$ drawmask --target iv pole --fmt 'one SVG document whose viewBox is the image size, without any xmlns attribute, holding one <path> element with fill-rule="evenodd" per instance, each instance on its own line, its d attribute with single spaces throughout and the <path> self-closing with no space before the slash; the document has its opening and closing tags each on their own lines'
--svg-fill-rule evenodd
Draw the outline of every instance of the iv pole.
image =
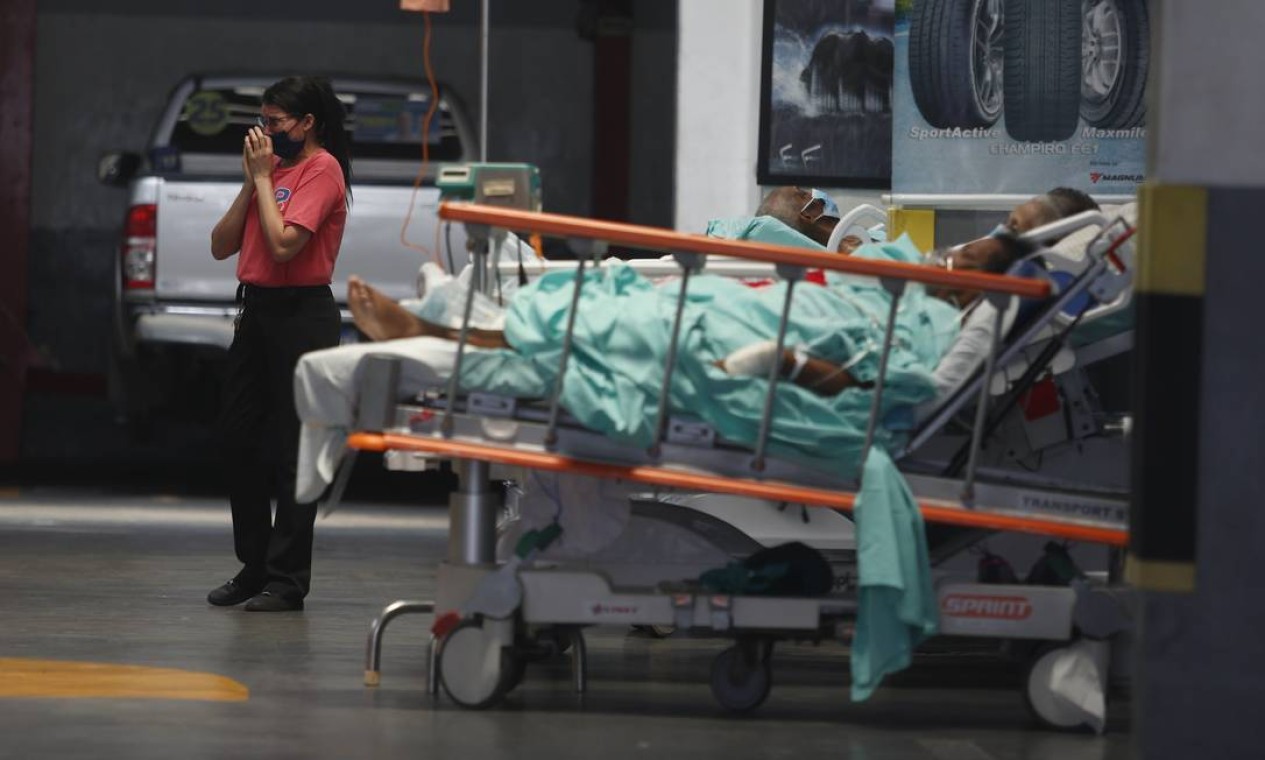
<svg viewBox="0 0 1265 760">
<path fill-rule="evenodd" d="M 489 52 L 489 10 L 490 0 L 481 0 L 480 9 L 479 53 L 480 57 L 480 118 L 479 141 L 479 162 L 487 162 L 488 106 L 488 74 Z"/>
</svg>

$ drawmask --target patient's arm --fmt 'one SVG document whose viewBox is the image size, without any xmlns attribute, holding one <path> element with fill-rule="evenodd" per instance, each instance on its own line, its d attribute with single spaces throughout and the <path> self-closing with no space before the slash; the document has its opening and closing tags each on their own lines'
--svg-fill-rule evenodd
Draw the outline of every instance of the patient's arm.
<svg viewBox="0 0 1265 760">
<path fill-rule="evenodd" d="M 442 338 L 455 341 L 460 337 L 458 330 L 423 320 L 353 274 L 348 281 L 348 303 L 356 327 L 369 338 L 376 341 L 425 336 Z M 472 328 L 468 332 L 468 342 L 472 345 L 484 348 L 509 348 L 502 331 Z"/>
<path fill-rule="evenodd" d="M 869 383 L 860 383 L 844 368 L 827 360 L 804 355 L 803 366 L 796 372 L 795 368 L 798 362 L 795 351 L 784 348 L 777 359 L 780 377 L 823 396 L 833 396 L 853 386 L 870 387 Z M 717 367 L 735 376 L 766 377 L 776 356 L 776 344 L 770 340 L 740 350 L 715 363 Z"/>
<path fill-rule="evenodd" d="M 871 383 L 860 383 L 845 368 L 826 360 L 810 356 L 792 382 L 823 396 L 834 396 L 851 387 L 870 387 Z M 783 377 L 786 377 L 793 368 L 795 361 L 792 351 L 784 350 L 782 369 Z"/>
</svg>

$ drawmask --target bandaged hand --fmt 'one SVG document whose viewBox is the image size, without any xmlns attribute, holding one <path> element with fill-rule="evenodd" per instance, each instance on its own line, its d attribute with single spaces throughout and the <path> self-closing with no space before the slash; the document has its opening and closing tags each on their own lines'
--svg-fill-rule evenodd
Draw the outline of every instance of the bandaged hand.
<svg viewBox="0 0 1265 760">
<path fill-rule="evenodd" d="M 850 364 L 841 366 L 827 360 L 810 357 L 804 347 L 784 348 L 779 355 L 775 341 L 766 340 L 738 349 L 723 359 L 715 362 L 715 366 L 732 376 L 768 378 L 775 365 L 781 378 L 822 396 L 833 396 L 851 387 L 873 388 L 873 382 L 858 382 L 849 371 Z"/>
<path fill-rule="evenodd" d="M 745 377 L 768 377 L 769 373 L 775 362 L 780 361 L 775 341 L 769 340 L 746 346 L 735 351 L 719 362 L 718 366 L 732 376 Z"/>
</svg>

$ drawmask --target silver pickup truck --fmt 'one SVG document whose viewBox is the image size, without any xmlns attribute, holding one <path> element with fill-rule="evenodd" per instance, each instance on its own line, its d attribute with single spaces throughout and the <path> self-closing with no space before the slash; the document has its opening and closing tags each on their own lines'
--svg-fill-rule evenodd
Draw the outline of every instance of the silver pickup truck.
<svg viewBox="0 0 1265 760">
<path fill-rule="evenodd" d="M 183 80 L 174 90 L 149 140 L 146 154 L 114 153 L 104 156 L 97 170 L 102 183 L 127 187 L 130 197 L 118 255 L 110 386 L 116 409 L 139 433 L 158 416 L 172 413 L 205 421 L 214 417 L 219 362 L 231 341 L 235 314 L 236 258 L 218 262 L 210 256 L 210 230 L 229 206 L 241 186 L 241 148 L 246 130 L 255 122 L 264 88 L 280 77 L 194 76 Z M 436 214 L 438 194 L 433 182 L 436 163 L 470 160 L 475 143 L 471 125 L 456 99 L 442 89 L 427 135 L 429 162 L 425 178 L 414 196 L 415 181 L 421 168 L 423 123 L 432 97 L 425 81 L 333 78 L 333 84 L 348 113 L 352 145 L 352 204 L 333 283 L 336 298 L 345 299 L 347 275 L 358 274 L 398 299 L 414 293 L 419 266 L 429 254 L 459 267 L 466 260 L 464 231 L 457 225 L 441 241 Z M 344 308 L 345 337 L 355 339 L 349 315 Z M 400 229 L 411 210 L 405 245 Z"/>
</svg>

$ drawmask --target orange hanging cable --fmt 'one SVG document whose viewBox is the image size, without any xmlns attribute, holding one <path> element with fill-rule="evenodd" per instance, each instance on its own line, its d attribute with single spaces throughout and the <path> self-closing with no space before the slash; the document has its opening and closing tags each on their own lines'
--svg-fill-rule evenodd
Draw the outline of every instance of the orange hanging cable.
<svg viewBox="0 0 1265 760">
<path fill-rule="evenodd" d="M 424 67 L 431 94 L 430 102 L 422 123 L 422 162 L 414 182 L 407 212 L 401 227 L 399 241 L 407 248 L 418 251 L 433 258 L 442 268 L 442 263 L 438 254 L 439 240 L 439 226 L 436 220 L 435 243 L 433 249 L 408 240 L 407 231 L 412 219 L 418 192 L 424 180 L 429 163 L 429 136 L 431 121 L 438 108 L 439 95 L 430 57 L 431 29 L 430 11 L 423 11 L 424 29 L 423 49 Z"/>
</svg>

